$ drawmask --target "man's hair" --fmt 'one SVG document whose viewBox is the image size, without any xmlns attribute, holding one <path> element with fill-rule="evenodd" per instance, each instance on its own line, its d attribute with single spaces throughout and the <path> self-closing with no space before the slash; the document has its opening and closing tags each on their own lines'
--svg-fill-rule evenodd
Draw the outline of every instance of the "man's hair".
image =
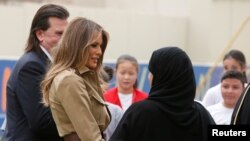
<svg viewBox="0 0 250 141">
<path fill-rule="evenodd" d="M 238 71 L 233 70 L 229 71 L 226 71 L 223 75 L 221 79 L 221 82 L 226 79 L 231 78 L 232 79 L 236 79 L 240 80 L 243 86 L 244 86 L 245 82 L 245 78 L 243 74 L 244 73 L 242 73 Z"/>
</svg>

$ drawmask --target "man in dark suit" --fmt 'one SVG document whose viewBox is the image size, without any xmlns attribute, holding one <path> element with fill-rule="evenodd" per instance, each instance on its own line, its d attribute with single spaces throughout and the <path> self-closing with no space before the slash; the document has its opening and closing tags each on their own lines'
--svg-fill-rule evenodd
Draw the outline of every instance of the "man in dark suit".
<svg viewBox="0 0 250 141">
<path fill-rule="evenodd" d="M 32 23 L 26 47 L 25 52 L 17 62 L 13 70 L 8 82 L 7 87 L 7 124 L 6 129 L 4 135 L 4 140 L 9 141 L 59 141 L 63 139 L 59 137 L 51 112 L 49 108 L 44 106 L 41 102 L 41 96 L 40 85 L 41 81 L 45 75 L 48 64 L 51 60 L 50 52 L 52 47 L 56 46 L 56 45 L 61 37 L 65 28 L 67 24 L 67 20 L 69 16 L 69 12 L 61 6 L 52 4 L 48 4 L 39 8 L 34 17 Z"/>
</svg>

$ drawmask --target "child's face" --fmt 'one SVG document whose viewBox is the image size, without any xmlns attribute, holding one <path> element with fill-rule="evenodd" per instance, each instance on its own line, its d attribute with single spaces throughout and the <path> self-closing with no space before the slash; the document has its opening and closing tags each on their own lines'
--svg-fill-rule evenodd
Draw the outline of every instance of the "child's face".
<svg viewBox="0 0 250 141">
<path fill-rule="evenodd" d="M 137 74 L 137 67 L 132 63 L 128 61 L 123 61 L 125 62 L 120 63 L 116 69 L 116 77 L 118 85 L 118 88 L 123 89 L 125 91 L 129 91 L 133 90 L 133 87 L 136 82 L 138 72 Z"/>
<path fill-rule="evenodd" d="M 222 96 L 224 100 L 224 105 L 229 108 L 234 108 L 240 96 L 243 91 L 244 87 L 241 81 L 237 79 L 233 78 L 226 78 L 228 79 L 224 79 L 221 83 L 221 88 Z"/>
</svg>

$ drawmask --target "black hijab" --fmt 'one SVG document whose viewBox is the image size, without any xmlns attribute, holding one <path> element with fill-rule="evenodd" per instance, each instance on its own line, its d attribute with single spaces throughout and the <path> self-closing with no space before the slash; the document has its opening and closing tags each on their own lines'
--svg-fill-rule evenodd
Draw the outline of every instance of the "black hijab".
<svg viewBox="0 0 250 141">
<path fill-rule="evenodd" d="M 153 75 L 152 85 L 149 94 L 148 100 L 155 101 L 160 109 L 165 112 L 170 119 L 177 125 L 185 129 L 192 134 L 203 134 L 204 140 L 206 140 L 207 134 L 207 124 L 215 124 L 211 116 L 204 107 L 200 104 L 194 101 L 196 87 L 195 78 L 191 61 L 187 54 L 184 51 L 177 47 L 166 47 L 154 51 L 151 57 L 149 64 L 149 70 Z M 202 129 L 204 131 L 198 131 Z"/>
<path fill-rule="evenodd" d="M 207 129 L 209 124 L 214 124 L 212 117 L 202 105 L 194 101 L 196 84 L 195 83 L 193 68 L 190 60 L 186 53 L 177 47 L 166 47 L 154 51 L 149 62 L 149 69 L 153 76 L 152 85 L 148 99 L 132 104 L 124 114 L 110 141 L 160 141 L 164 140 L 175 141 L 189 140 L 196 141 L 207 141 L 208 136 Z"/>
<path fill-rule="evenodd" d="M 153 52 L 149 64 L 149 69 L 153 76 L 152 86 L 149 95 L 149 100 L 157 101 L 160 108 L 170 115 L 176 122 L 182 126 L 192 126 L 192 123 L 196 121 L 195 112 L 193 107 L 195 94 L 195 89 L 196 87 L 194 74 L 192 64 L 189 58 L 185 52 L 180 49 L 176 47 L 165 47 L 167 48 L 162 48 Z"/>
</svg>

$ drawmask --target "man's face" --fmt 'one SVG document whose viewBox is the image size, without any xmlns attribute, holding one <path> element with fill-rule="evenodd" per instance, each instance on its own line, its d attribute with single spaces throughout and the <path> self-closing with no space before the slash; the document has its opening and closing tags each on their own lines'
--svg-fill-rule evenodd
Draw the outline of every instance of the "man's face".
<svg viewBox="0 0 250 141">
<path fill-rule="evenodd" d="M 37 31 L 37 34 L 36 34 L 39 40 L 41 45 L 49 52 L 50 52 L 50 49 L 57 45 L 63 33 L 65 28 L 68 23 L 66 19 L 61 19 L 54 17 L 50 17 L 49 19 L 50 27 L 46 30 L 41 30 Z"/>
</svg>

